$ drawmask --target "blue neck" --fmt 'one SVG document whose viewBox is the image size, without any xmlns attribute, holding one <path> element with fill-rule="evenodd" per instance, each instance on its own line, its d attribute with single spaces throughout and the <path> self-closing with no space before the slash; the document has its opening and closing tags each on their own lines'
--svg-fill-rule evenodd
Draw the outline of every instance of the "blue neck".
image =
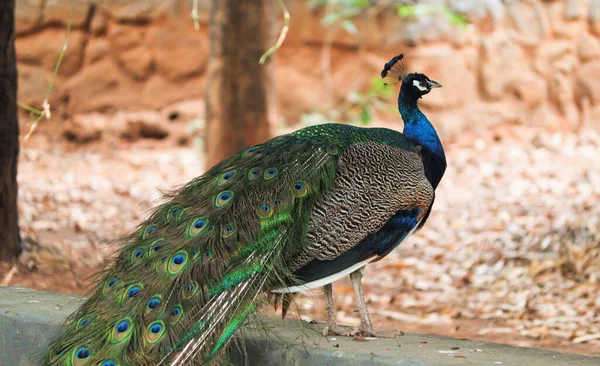
<svg viewBox="0 0 600 366">
<path fill-rule="evenodd" d="M 404 121 L 404 127 L 403 134 L 412 140 L 414 144 L 421 147 L 421 154 L 424 165 L 426 177 L 435 189 L 441 180 L 446 168 L 446 160 L 443 147 L 435 129 L 424 114 L 420 111 L 417 105 L 417 99 L 406 96 L 401 92 L 398 99 L 398 107 L 401 115 Z"/>
<path fill-rule="evenodd" d="M 404 127 L 403 134 L 413 140 L 416 144 L 428 149 L 432 153 L 445 160 L 445 156 L 443 147 L 435 129 L 428 119 L 420 110 L 417 105 L 417 101 L 412 99 L 403 97 L 403 93 L 400 93 L 398 100 L 398 108 L 404 122 Z"/>
</svg>

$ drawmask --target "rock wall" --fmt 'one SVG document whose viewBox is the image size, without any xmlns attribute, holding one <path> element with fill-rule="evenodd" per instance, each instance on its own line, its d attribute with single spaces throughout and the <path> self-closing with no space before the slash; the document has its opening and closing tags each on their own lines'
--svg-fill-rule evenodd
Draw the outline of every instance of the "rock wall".
<svg viewBox="0 0 600 366">
<path fill-rule="evenodd" d="M 339 26 L 324 26 L 322 20 L 329 10 L 323 7 L 309 8 L 304 0 L 287 0 L 293 22 L 283 48 L 277 53 L 275 70 L 277 110 L 282 117 L 293 123 L 302 113 L 328 109 L 343 102 L 350 91 L 366 89 L 389 56 L 402 51 L 407 55 L 408 69 L 422 71 L 443 84 L 444 88 L 424 99 L 423 104 L 438 120 L 444 134 L 451 135 L 464 127 L 483 128 L 505 123 L 519 123 L 557 129 L 571 129 L 587 125 L 600 129 L 600 0 L 512 1 L 490 0 L 436 0 L 429 3 L 443 3 L 467 16 L 473 24 L 462 30 L 452 25 L 442 11 L 418 18 L 400 18 L 395 7 L 383 1 L 352 19 L 359 31 L 352 35 Z M 195 30 L 190 15 L 192 1 L 176 0 L 149 1 L 103 0 L 95 4 L 77 1 L 68 47 L 50 101 L 58 123 L 92 112 L 158 110 L 182 100 L 203 98 L 208 47 L 208 0 L 200 1 L 200 30 Z M 70 0 L 17 0 L 17 51 L 19 74 L 19 100 L 34 106 L 40 105 L 64 40 L 65 27 L 69 14 Z"/>
</svg>

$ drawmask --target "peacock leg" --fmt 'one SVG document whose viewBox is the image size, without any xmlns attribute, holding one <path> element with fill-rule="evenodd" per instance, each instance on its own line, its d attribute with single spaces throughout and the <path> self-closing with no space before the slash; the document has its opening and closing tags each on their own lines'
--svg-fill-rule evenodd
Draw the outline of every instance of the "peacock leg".
<svg viewBox="0 0 600 366">
<path fill-rule="evenodd" d="M 327 324 L 323 331 L 324 336 L 331 335 L 336 335 L 345 336 L 350 335 L 352 329 L 345 329 L 337 325 L 334 307 L 333 306 L 333 299 L 332 284 L 324 285 L 324 290 L 326 310 L 326 318 Z"/>
<path fill-rule="evenodd" d="M 362 284 L 363 268 L 360 268 L 349 275 L 357 297 L 358 307 L 361 318 L 361 326 L 355 329 L 350 335 L 359 335 L 367 337 L 390 338 L 395 338 L 404 334 L 401 330 L 373 329 L 364 297 Z"/>
</svg>

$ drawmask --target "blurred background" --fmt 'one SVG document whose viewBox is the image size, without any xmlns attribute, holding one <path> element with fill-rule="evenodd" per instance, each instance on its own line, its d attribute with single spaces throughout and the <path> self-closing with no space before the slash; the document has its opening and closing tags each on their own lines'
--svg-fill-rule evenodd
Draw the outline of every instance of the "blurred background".
<svg viewBox="0 0 600 366">
<path fill-rule="evenodd" d="M 112 0 L 92 2 L 76 0 L 66 51 L 48 100 L 52 113 L 21 146 L 18 177 L 20 227 L 25 249 L 15 264 L 1 264 L 1 284 L 86 294 L 89 277 L 113 250 L 110 243 L 137 227 L 165 190 L 184 184 L 224 157 L 248 145 L 309 125 L 330 122 L 403 129 L 396 105 L 398 85 L 384 86 L 378 76 L 385 61 L 403 51 L 409 71 L 424 73 L 444 85 L 421 100 L 420 105 L 441 135 L 447 152 L 448 170 L 438 189 L 433 212 L 426 227 L 382 261 L 368 267 L 364 282 L 374 326 L 591 354 L 600 354 L 600 45 L 600 0 L 439 0 L 435 1 L 285 0 L 292 21 L 282 46 L 261 66 L 257 60 L 276 41 L 285 22 L 277 0 L 243 1 L 234 9 L 236 1 L 197 1 L 172 0 L 150 1 Z M 19 103 L 41 109 L 69 24 L 71 0 L 17 0 L 15 21 Z M 351 284 L 346 279 L 333 285 L 339 323 L 359 325 Z M 296 301 L 300 317 L 324 321 L 324 309 L 321 290 L 303 295 Z M 20 107 L 21 136 L 26 134 L 37 116 Z"/>
</svg>

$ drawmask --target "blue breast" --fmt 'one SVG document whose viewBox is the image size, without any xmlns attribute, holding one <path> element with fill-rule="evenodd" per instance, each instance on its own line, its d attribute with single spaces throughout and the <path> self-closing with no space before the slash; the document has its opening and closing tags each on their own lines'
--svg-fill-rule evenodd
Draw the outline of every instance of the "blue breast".
<svg viewBox="0 0 600 366">
<path fill-rule="evenodd" d="M 401 92 L 398 102 L 398 108 L 403 119 L 404 123 L 404 127 L 403 134 L 409 138 L 415 146 L 421 146 L 421 153 L 424 165 L 426 177 L 435 189 L 441 180 L 446 168 L 446 159 L 443 147 L 436 130 L 424 114 L 419 109 L 416 101 L 403 98 Z"/>
</svg>

